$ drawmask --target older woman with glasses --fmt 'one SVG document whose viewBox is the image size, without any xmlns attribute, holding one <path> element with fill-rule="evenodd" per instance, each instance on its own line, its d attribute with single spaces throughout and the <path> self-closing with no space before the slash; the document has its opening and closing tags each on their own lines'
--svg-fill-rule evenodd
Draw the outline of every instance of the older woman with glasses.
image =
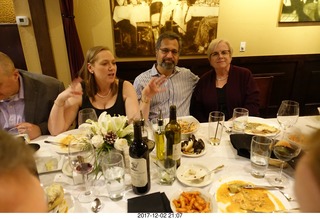
<svg viewBox="0 0 320 219">
<path fill-rule="evenodd" d="M 190 106 L 190 113 L 201 122 L 207 122 L 209 113 L 212 111 L 221 111 L 225 113 L 226 120 L 230 119 L 232 116 L 234 108 L 239 107 L 248 108 L 250 116 L 255 116 L 259 115 L 259 90 L 254 80 L 250 70 L 242 67 L 236 66 L 231 64 L 233 50 L 230 44 L 227 40 L 219 39 L 215 39 L 210 44 L 207 51 L 208 59 L 212 68 L 211 70 L 202 75 L 193 93 Z"/>
</svg>

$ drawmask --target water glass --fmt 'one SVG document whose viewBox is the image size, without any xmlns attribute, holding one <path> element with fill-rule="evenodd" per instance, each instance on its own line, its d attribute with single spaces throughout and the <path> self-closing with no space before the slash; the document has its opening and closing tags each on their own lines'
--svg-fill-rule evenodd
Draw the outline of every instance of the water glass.
<svg viewBox="0 0 320 219">
<path fill-rule="evenodd" d="M 225 117 L 224 113 L 219 111 L 213 111 L 209 113 L 208 126 L 208 137 L 211 144 L 211 145 L 215 145 L 215 146 L 220 144 L 223 130 L 224 125 Z"/>
<path fill-rule="evenodd" d="M 109 194 L 109 198 L 113 201 L 117 201 L 122 199 L 124 195 L 125 189 L 125 168 L 123 156 L 119 153 L 110 151 L 112 152 L 109 152 L 103 156 L 100 164 L 104 175 L 106 184 L 107 190 Z"/>
<path fill-rule="evenodd" d="M 156 161 L 157 166 L 158 180 L 158 184 L 165 185 L 172 185 L 176 177 L 176 161 L 172 159 L 168 158 L 164 158 L 166 159 Z"/>
<path fill-rule="evenodd" d="M 262 178 L 264 177 L 267 170 L 271 153 L 272 145 L 273 141 L 271 138 L 263 136 L 253 136 L 251 142 L 251 150 L 250 154 L 251 166 L 251 173 L 254 177 L 258 178 Z"/>
<path fill-rule="evenodd" d="M 243 133 L 246 127 L 248 120 L 249 115 L 249 111 L 245 108 L 234 108 L 233 113 L 233 117 L 232 119 L 233 123 L 232 127 L 232 131 L 236 133 Z"/>
</svg>

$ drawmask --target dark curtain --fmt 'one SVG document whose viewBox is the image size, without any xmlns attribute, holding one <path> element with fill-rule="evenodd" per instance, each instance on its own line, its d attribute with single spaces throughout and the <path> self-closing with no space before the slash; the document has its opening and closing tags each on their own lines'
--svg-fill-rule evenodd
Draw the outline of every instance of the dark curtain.
<svg viewBox="0 0 320 219">
<path fill-rule="evenodd" d="M 83 52 L 81 46 L 74 19 L 75 18 L 73 12 L 74 11 L 73 4 L 73 0 L 60 0 L 60 6 L 64 28 L 65 38 L 67 49 L 70 68 L 71 73 L 71 77 L 72 79 L 76 78 L 84 60 Z"/>
</svg>

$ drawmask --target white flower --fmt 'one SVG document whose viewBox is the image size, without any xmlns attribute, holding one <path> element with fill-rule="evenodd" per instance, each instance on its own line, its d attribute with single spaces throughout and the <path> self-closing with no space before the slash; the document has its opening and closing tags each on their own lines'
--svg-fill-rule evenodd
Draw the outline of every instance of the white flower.
<svg viewBox="0 0 320 219">
<path fill-rule="evenodd" d="M 128 141 L 126 139 L 122 138 L 117 138 L 114 144 L 115 149 L 120 150 L 118 151 L 123 151 L 125 147 L 128 147 Z"/>
<path fill-rule="evenodd" d="M 104 143 L 104 139 L 103 136 L 99 135 L 94 135 L 91 139 L 91 144 L 95 146 L 95 148 L 99 148 L 102 147 L 103 143 Z"/>
</svg>

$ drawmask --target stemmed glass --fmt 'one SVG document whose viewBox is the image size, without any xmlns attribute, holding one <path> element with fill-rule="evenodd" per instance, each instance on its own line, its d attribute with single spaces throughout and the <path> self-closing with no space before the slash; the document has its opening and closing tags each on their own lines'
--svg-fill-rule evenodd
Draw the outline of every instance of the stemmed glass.
<svg viewBox="0 0 320 219">
<path fill-rule="evenodd" d="M 89 202 L 93 201 L 95 197 L 89 187 L 88 176 L 94 169 L 96 158 L 96 154 L 94 146 L 92 144 L 81 142 L 71 142 L 68 147 L 68 153 L 69 165 L 71 166 L 72 170 L 76 172 L 77 174 L 81 174 L 83 176 L 83 180 L 85 185 L 85 191 L 80 193 L 78 197 L 79 202 Z"/>
<path fill-rule="evenodd" d="M 293 141 L 288 138 L 287 134 L 286 137 L 282 140 L 278 141 L 273 147 L 273 152 L 278 159 L 282 161 L 280 168 L 279 175 L 276 175 L 271 177 L 271 182 L 269 182 L 273 185 L 279 185 L 284 186 L 287 181 L 287 179 L 282 173 L 285 162 L 289 161 L 293 158 L 299 155 L 299 154 L 301 150 L 301 146 L 297 142 Z"/>
<path fill-rule="evenodd" d="M 90 119 L 94 121 L 97 121 L 98 120 L 95 110 L 92 108 L 87 108 L 80 110 L 78 114 L 78 126 L 79 126 L 84 123 L 86 123 L 87 120 Z"/>
<path fill-rule="evenodd" d="M 283 130 L 283 136 L 285 135 L 287 128 L 289 128 L 294 125 L 297 121 L 299 116 L 299 103 L 295 101 L 289 100 L 283 100 L 278 110 L 277 115 L 277 119 L 279 123 Z"/>
</svg>

